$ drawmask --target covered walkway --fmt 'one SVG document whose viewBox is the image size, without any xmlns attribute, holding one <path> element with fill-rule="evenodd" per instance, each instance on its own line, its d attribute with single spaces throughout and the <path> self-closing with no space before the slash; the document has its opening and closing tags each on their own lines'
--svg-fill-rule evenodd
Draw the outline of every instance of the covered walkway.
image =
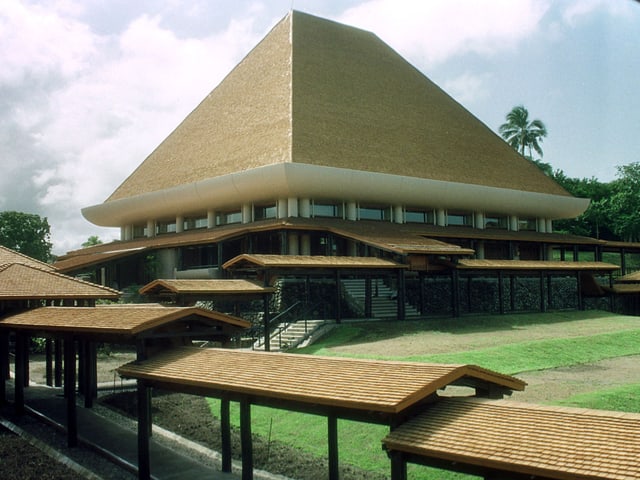
<svg viewBox="0 0 640 480">
<path fill-rule="evenodd" d="M 480 476 L 488 480 L 501 479 L 525 480 L 531 478 L 565 480 L 627 480 L 640 479 L 640 414 L 535 405 L 505 400 L 492 400 L 461 398 L 447 398 L 426 407 L 422 413 L 391 432 L 382 442 L 392 460 L 392 480 L 407 480 L 406 463 L 416 463 Z"/>
<path fill-rule="evenodd" d="M 218 398 L 222 399 L 221 406 L 223 471 L 229 471 L 231 458 L 229 403 L 235 401 L 240 403 L 240 424 L 242 444 L 242 479 L 252 479 L 253 465 L 251 435 L 251 405 L 260 405 L 318 415 L 327 417 L 329 464 L 329 479 L 338 479 L 338 437 L 337 422 L 338 418 L 395 426 L 437 398 L 437 391 L 451 385 L 471 387 L 476 395 L 491 398 L 500 398 L 514 390 L 524 390 L 525 383 L 515 378 L 470 365 L 447 365 L 322 357 L 316 356 L 182 347 L 160 353 L 146 360 L 127 364 L 117 369 L 121 376 L 138 380 L 138 404 L 147 408 L 140 408 L 138 422 L 140 479 L 149 479 L 151 474 L 151 457 L 148 449 L 150 418 L 150 405 L 146 401 L 150 387 L 172 391 Z"/>
</svg>

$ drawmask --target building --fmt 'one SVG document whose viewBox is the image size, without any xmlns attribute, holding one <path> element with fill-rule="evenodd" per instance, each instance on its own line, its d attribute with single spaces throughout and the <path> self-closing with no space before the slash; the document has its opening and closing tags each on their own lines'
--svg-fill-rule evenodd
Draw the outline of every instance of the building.
<svg viewBox="0 0 640 480">
<path fill-rule="evenodd" d="M 425 277 L 440 284 L 433 295 L 456 311 L 457 296 L 449 281 L 460 259 L 529 261 L 581 260 L 586 252 L 592 262 L 584 268 L 597 273 L 617 267 L 599 265 L 605 243 L 594 239 L 553 233 L 553 220 L 576 217 L 588 207 L 589 199 L 575 198 L 512 148 L 374 34 L 292 10 L 267 35 L 102 204 L 83 208 L 83 216 L 96 225 L 121 228 L 121 241 L 68 253 L 55 264 L 61 271 L 89 275 L 101 283 L 122 288 L 132 284 L 144 284 L 156 278 L 225 278 L 233 268 L 235 274 L 263 278 L 323 276 L 335 285 L 336 270 L 320 260 L 325 257 L 379 257 L 399 264 L 413 282 L 413 302 L 417 315 L 443 310 L 424 300 Z M 364 314 L 371 313 L 371 280 L 385 284 L 394 298 L 399 292 L 406 302 L 405 277 L 375 268 L 367 270 L 342 262 L 341 277 L 352 277 L 366 283 Z M 242 254 L 318 257 L 312 269 L 307 261 L 277 269 L 233 260 Z M 500 266 L 484 264 L 497 286 Z M 546 265 L 545 270 L 566 274 L 562 265 Z M 527 263 L 525 276 L 538 269 Z M 573 306 L 582 304 L 578 294 Z"/>
</svg>

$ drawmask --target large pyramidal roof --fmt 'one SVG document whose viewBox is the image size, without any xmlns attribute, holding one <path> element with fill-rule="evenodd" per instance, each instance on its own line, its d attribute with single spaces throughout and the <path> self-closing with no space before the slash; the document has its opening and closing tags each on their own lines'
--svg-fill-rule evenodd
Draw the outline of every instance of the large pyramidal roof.
<svg viewBox="0 0 640 480">
<path fill-rule="evenodd" d="M 277 24 L 270 32 L 116 190 L 107 202 L 174 187 L 227 174 L 280 163 L 297 163 L 350 169 L 564 196 L 568 193 L 515 151 L 476 118 L 372 33 L 294 11 Z"/>
</svg>

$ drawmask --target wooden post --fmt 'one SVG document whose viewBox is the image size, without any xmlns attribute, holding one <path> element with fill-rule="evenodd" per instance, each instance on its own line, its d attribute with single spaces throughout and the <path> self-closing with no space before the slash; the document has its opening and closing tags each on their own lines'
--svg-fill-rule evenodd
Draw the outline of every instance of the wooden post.
<svg viewBox="0 0 640 480">
<path fill-rule="evenodd" d="M 63 359 L 62 352 L 63 348 L 61 339 L 57 338 L 54 341 L 54 387 L 62 387 L 62 381 Z"/>
<path fill-rule="evenodd" d="M 391 462 L 391 480 L 407 480 L 407 465 L 402 453 L 397 451 L 390 451 L 389 454 Z"/>
<path fill-rule="evenodd" d="M 150 473 L 150 449 L 149 447 L 150 437 L 149 433 L 152 426 L 151 421 L 149 397 L 149 389 L 146 385 L 143 380 L 137 380 L 137 394 L 138 416 L 138 478 L 141 480 L 149 480 L 151 476 Z"/>
<path fill-rule="evenodd" d="M 75 447 L 78 443 L 77 416 L 75 395 L 76 385 L 76 357 L 75 342 L 72 337 L 67 337 L 64 342 L 64 389 L 67 405 L 66 409 L 67 423 L 67 441 L 69 447 Z"/>
<path fill-rule="evenodd" d="M 405 278 L 404 269 L 398 269 L 397 278 L 397 290 L 397 314 L 398 320 L 402 321 L 406 319 L 406 297 Z"/>
<path fill-rule="evenodd" d="M 27 342 L 25 336 L 21 333 L 16 333 L 15 338 L 15 371 L 14 386 L 15 390 L 14 397 L 15 410 L 18 415 L 22 415 L 24 412 L 24 391 L 25 363 L 26 359 L 25 352 Z"/>
<path fill-rule="evenodd" d="M 52 357 L 53 353 L 52 342 L 51 338 L 45 338 L 45 364 L 46 362 L 45 368 L 46 386 L 53 386 L 53 361 Z"/>
<path fill-rule="evenodd" d="M 9 338 L 7 331 L 2 330 L 0 333 L 0 405 L 6 404 L 6 382 L 9 377 Z"/>
<path fill-rule="evenodd" d="M 230 402 L 227 398 L 222 398 L 220 408 L 221 430 L 221 439 L 222 471 L 230 473 L 232 470 L 232 459 L 231 436 L 230 407 Z"/>
<path fill-rule="evenodd" d="M 365 278 L 365 298 L 364 307 L 365 311 L 364 314 L 366 318 L 372 318 L 372 278 L 368 274 Z"/>
<path fill-rule="evenodd" d="M 240 422 L 242 469 L 242 480 L 253 480 L 253 452 L 252 443 L 251 420 L 251 402 L 247 399 L 240 400 Z"/>
<path fill-rule="evenodd" d="M 93 399 L 97 397 L 97 355 L 95 342 L 90 341 L 86 341 L 85 346 L 85 350 L 84 361 L 85 367 L 84 392 L 84 404 L 85 408 L 92 408 L 93 404 Z"/>
<path fill-rule="evenodd" d="M 328 423 L 328 452 L 329 474 L 329 480 L 339 480 L 339 459 L 338 436 L 337 417 L 331 414 L 327 417 Z"/>
</svg>

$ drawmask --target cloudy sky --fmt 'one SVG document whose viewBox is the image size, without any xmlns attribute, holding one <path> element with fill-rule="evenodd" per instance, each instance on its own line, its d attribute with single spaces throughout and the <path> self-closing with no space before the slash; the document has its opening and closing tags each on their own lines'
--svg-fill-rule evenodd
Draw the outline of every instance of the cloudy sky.
<svg viewBox="0 0 640 480">
<path fill-rule="evenodd" d="M 544 160 L 573 177 L 595 177 L 605 182 L 615 178 L 617 166 L 640 160 L 640 96 L 637 85 L 640 74 L 640 3 L 630 0 L 135 0 L 1 0 L 0 7 L 0 209 L 36 213 L 49 219 L 56 255 L 76 248 L 92 234 L 106 241 L 119 237 L 119 230 L 98 228 L 82 218 L 80 208 L 101 203 L 291 8 L 373 31 L 495 131 L 511 108 L 521 103 L 546 124 L 550 135 L 543 141 Z"/>
</svg>

